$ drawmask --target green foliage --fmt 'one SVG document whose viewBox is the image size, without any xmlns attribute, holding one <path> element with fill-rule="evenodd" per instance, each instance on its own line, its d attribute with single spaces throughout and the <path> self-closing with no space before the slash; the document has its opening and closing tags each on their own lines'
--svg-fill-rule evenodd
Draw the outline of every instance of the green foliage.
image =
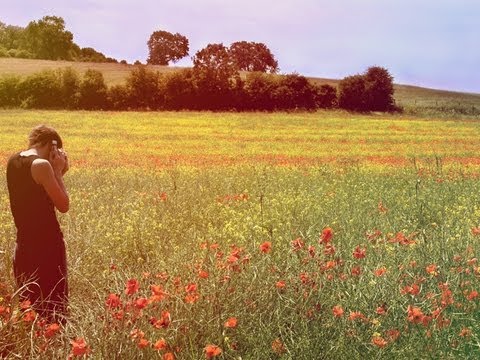
<svg viewBox="0 0 480 360">
<path fill-rule="evenodd" d="M 63 18 L 55 16 L 45 16 L 40 20 L 30 22 L 26 28 L 25 28 L 21 46 L 25 49 L 33 54 L 35 58 L 55 60 L 71 60 L 71 50 L 74 45 L 73 40 L 73 34 L 65 29 L 65 22 Z"/>
<path fill-rule="evenodd" d="M 64 69 L 61 73 L 61 92 L 62 96 L 61 99 L 63 106 L 67 109 L 74 109 L 78 108 L 80 97 L 80 78 L 77 72 L 73 68 L 69 67 Z"/>
<path fill-rule="evenodd" d="M 0 58 L 3 58 L 10 57 L 10 55 L 8 51 L 5 47 L 0 46 Z"/>
<path fill-rule="evenodd" d="M 316 102 L 318 107 L 320 108 L 324 108 L 328 109 L 336 107 L 338 102 L 337 99 L 337 90 L 336 88 L 332 86 L 327 84 L 323 84 L 317 88 L 316 97 Z"/>
<path fill-rule="evenodd" d="M 133 107 L 143 109 L 159 109 L 163 107 L 164 101 L 164 94 L 160 84 L 162 84 L 160 74 L 156 72 L 149 70 L 144 66 L 136 66 L 131 72 L 126 81 L 126 85 L 129 92 L 130 102 Z"/>
<path fill-rule="evenodd" d="M 147 64 L 163 65 L 167 65 L 171 62 L 174 63 L 188 55 L 189 49 L 189 42 L 186 37 L 178 33 L 173 34 L 166 31 L 160 30 L 152 33 L 147 43 L 149 51 L 149 56 L 147 60 Z"/>
<path fill-rule="evenodd" d="M 15 76 L 5 76 L 0 78 L 0 108 L 11 108 L 20 106 L 21 103 L 19 93 L 19 85 L 21 81 L 19 77 Z"/>
<path fill-rule="evenodd" d="M 37 109 L 49 109 L 62 108 L 61 72 L 59 71 L 46 70 L 33 74 L 22 80 L 19 86 L 19 92 L 22 103 L 21 106 L 28 109 L 32 108 Z"/>
<path fill-rule="evenodd" d="M 95 70 L 90 69 L 86 71 L 80 84 L 80 90 L 79 107 L 83 109 L 93 110 L 98 109 L 106 109 L 108 106 L 107 99 L 107 89 L 102 72 Z"/>
<path fill-rule="evenodd" d="M 261 43 L 242 41 L 235 42 L 230 45 L 229 52 L 238 70 L 254 72 L 265 72 L 276 73 L 278 70 L 278 63 L 274 56 L 265 44 Z"/>
<path fill-rule="evenodd" d="M 194 83 L 193 72 L 191 69 L 182 69 L 182 70 L 173 72 L 166 75 L 163 80 L 164 93 L 165 97 L 165 108 L 173 110 L 190 109 L 194 109 L 195 106 L 197 90 Z"/>
<path fill-rule="evenodd" d="M 393 93 L 394 95 L 393 78 L 389 73 L 387 69 L 376 66 L 368 68 L 363 75 L 355 75 L 344 78 L 339 84 L 338 101 L 340 107 L 348 110 L 359 111 L 387 111 L 400 110 L 394 106 Z"/>
</svg>

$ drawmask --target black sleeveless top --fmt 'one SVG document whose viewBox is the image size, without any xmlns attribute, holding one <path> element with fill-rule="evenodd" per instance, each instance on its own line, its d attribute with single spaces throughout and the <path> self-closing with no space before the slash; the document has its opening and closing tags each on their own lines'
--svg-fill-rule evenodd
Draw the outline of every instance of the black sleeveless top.
<svg viewBox="0 0 480 360">
<path fill-rule="evenodd" d="M 63 238 L 56 215 L 53 203 L 44 189 L 42 185 L 36 183 L 31 174 L 31 166 L 33 161 L 40 157 L 36 155 L 26 156 L 21 156 L 19 152 L 10 157 L 7 164 L 7 184 L 9 193 L 11 210 L 17 230 L 17 244 L 22 245 L 29 245 L 30 242 L 38 242 L 39 238 L 49 241 L 55 241 Z"/>
</svg>

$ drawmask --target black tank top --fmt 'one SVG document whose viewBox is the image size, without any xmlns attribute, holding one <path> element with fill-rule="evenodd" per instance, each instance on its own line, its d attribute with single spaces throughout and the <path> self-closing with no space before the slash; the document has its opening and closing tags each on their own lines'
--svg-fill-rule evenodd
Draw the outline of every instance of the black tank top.
<svg viewBox="0 0 480 360">
<path fill-rule="evenodd" d="M 56 215 L 53 203 L 44 189 L 42 185 L 36 183 L 31 174 L 32 161 L 40 157 L 36 155 L 26 156 L 21 156 L 19 152 L 10 157 L 7 164 L 7 184 L 9 193 L 11 210 L 17 230 L 17 243 L 20 245 L 28 245 L 24 243 L 40 238 L 53 241 L 63 238 Z"/>
</svg>

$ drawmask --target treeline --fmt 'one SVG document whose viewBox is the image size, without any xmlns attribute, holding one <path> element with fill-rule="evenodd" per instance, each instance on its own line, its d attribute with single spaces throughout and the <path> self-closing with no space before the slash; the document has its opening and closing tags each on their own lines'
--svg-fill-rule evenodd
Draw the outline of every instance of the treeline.
<svg viewBox="0 0 480 360">
<path fill-rule="evenodd" d="M 82 48 L 73 42 L 73 34 L 65 29 L 65 22 L 63 18 L 55 16 L 46 16 L 37 21 L 31 21 L 25 28 L 17 26 L 4 24 L 0 21 L 0 57 L 7 57 L 33 59 L 58 60 L 96 62 L 112 62 L 117 63 L 116 59 L 106 56 L 102 53 L 90 47 L 86 47 Z"/>
<path fill-rule="evenodd" d="M 167 73 L 152 71 L 144 66 L 137 66 L 131 71 L 124 84 L 107 87 L 102 72 L 95 70 L 88 70 L 82 75 L 71 68 L 44 71 L 22 78 L 15 76 L 0 77 L 0 107 L 7 108 L 113 110 L 198 110 L 229 111 L 277 111 L 329 109 L 338 107 L 350 110 L 365 111 L 373 110 L 384 111 L 396 110 L 393 103 L 393 86 L 389 87 L 383 82 L 385 75 L 390 78 L 387 70 L 377 67 L 372 67 L 363 75 L 355 75 L 364 78 L 363 93 L 358 85 L 359 79 L 348 77 L 340 82 L 338 93 L 336 88 L 330 85 L 316 85 L 303 76 L 297 74 L 277 75 L 255 72 L 248 73 L 244 79 L 236 73 L 231 77 L 222 77 L 206 69 L 196 67 Z M 358 102 L 362 107 L 357 107 Z"/>
</svg>

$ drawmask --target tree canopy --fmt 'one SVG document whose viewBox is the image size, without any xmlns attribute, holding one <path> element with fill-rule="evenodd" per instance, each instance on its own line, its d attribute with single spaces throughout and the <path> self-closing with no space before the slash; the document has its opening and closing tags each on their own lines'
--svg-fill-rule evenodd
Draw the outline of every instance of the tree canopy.
<svg viewBox="0 0 480 360">
<path fill-rule="evenodd" d="M 278 62 L 265 44 L 255 42 L 239 41 L 231 44 L 229 51 L 233 61 L 239 70 L 275 73 L 278 71 Z"/>
<path fill-rule="evenodd" d="M 149 51 L 149 56 L 147 60 L 147 64 L 163 65 L 167 65 L 171 62 L 175 63 L 179 60 L 188 55 L 189 49 L 189 42 L 186 37 L 178 33 L 173 34 L 166 31 L 160 30 L 152 33 L 147 43 Z"/>
</svg>

